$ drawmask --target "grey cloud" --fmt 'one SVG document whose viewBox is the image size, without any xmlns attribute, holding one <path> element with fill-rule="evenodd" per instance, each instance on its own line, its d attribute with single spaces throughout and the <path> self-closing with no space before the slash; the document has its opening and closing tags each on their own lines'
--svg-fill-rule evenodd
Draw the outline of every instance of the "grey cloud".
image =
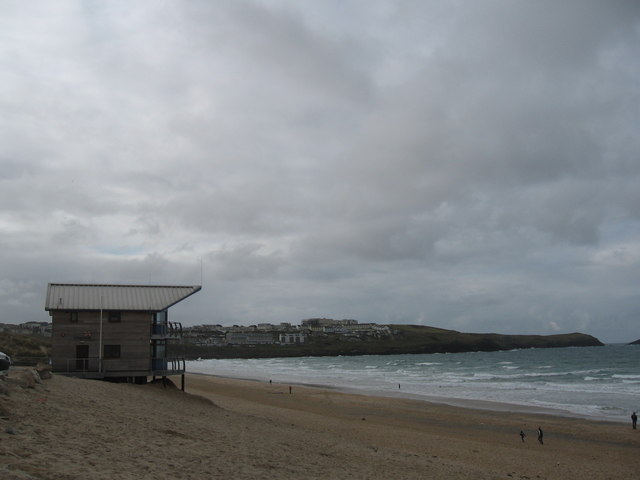
<svg viewBox="0 0 640 480">
<path fill-rule="evenodd" d="M 560 3 L 551 1 L 529 2 L 507 2 L 501 1 L 474 3 L 461 11 L 453 25 L 452 31 L 458 35 L 459 43 L 454 42 L 453 46 L 464 46 L 463 54 L 470 54 L 479 59 L 490 59 L 497 65 L 518 67 L 528 71 L 540 69 L 557 74 L 564 71 L 583 67 L 597 61 L 599 53 L 613 46 L 628 35 L 638 35 L 634 30 L 640 10 L 636 2 L 625 0 L 606 3 L 595 1 L 568 1 Z"/>
<path fill-rule="evenodd" d="M 351 317 L 364 321 L 425 323 L 464 330 L 534 333 L 581 330 L 616 341 L 632 336 L 640 305 L 633 287 L 639 279 L 638 96 L 640 14 L 636 2 L 416 2 L 351 2 L 306 4 L 274 1 L 133 5 L 125 2 L 33 4 L 32 11 L 13 3 L 0 21 L 0 245 L 0 298 L 7 307 L 2 320 L 30 320 L 43 315 L 41 297 L 48 281 L 199 283 L 202 260 L 205 290 L 176 311 L 188 323 L 252 323 L 256 321 L 294 321 L 311 316 Z"/>
<path fill-rule="evenodd" d="M 277 271 L 283 264 L 283 260 L 281 252 L 262 252 L 263 246 L 255 243 L 253 244 L 244 244 L 231 247 L 225 246 L 218 250 L 208 254 L 206 258 L 210 267 L 214 269 L 218 277 L 224 280 L 233 280 L 259 278 L 273 278 Z"/>
</svg>

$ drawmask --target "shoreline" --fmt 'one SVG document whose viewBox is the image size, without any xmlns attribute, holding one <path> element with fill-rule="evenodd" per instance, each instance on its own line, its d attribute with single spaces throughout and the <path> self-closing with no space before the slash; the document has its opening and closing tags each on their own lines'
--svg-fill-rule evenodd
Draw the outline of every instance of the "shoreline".
<svg viewBox="0 0 640 480">
<path fill-rule="evenodd" d="M 587 475 L 593 478 L 634 478 L 637 473 L 635 457 L 640 446 L 640 431 L 633 431 L 630 424 L 584 419 L 530 411 L 522 412 L 488 410 L 430 402 L 418 399 L 347 392 L 293 383 L 293 393 L 288 393 L 289 384 L 197 374 L 186 378 L 186 391 L 209 398 L 224 408 L 256 418 L 263 418 L 301 428 L 312 438 L 318 433 L 329 434 L 334 438 L 356 440 L 378 448 L 399 448 L 408 456 L 455 459 L 470 468 L 493 472 L 488 478 L 518 477 L 523 478 L 579 478 Z M 537 444 L 536 431 L 540 426 L 545 433 L 544 445 Z M 436 475 L 432 478 L 468 478 L 463 475 L 452 474 L 448 477 Z M 485 478 L 484 474 L 475 473 L 470 478 Z M 520 429 L 526 436 L 524 443 L 519 437 Z M 387 478 L 414 478 L 410 477 L 388 475 Z"/>
<path fill-rule="evenodd" d="M 387 398 L 409 399 L 435 405 L 443 405 L 481 411 L 547 415 L 564 418 L 581 419 L 587 421 L 618 424 L 625 424 L 627 421 L 579 414 L 563 409 L 505 402 L 499 402 L 476 399 L 445 397 L 433 395 L 427 395 L 391 390 L 385 391 L 381 390 L 353 388 L 331 385 L 305 383 L 297 381 L 288 383 L 274 382 L 278 384 L 323 389 L 350 394 Z M 209 376 L 224 379 L 262 383 L 270 383 L 263 379 L 231 376 L 198 372 L 186 372 L 186 375 L 196 375 Z"/>
<path fill-rule="evenodd" d="M 368 394 L 421 399 L 427 402 L 466 406 L 488 410 L 527 412 L 533 411 L 581 419 L 621 423 L 629 422 L 631 413 L 640 409 L 639 399 L 637 394 L 638 376 L 634 368 L 635 348 L 612 345 L 598 348 L 568 348 L 427 355 L 406 355 L 310 358 L 234 360 L 196 360 L 187 362 L 187 370 L 236 378 L 252 378 L 258 381 L 274 381 L 317 385 L 321 387 Z"/>
</svg>

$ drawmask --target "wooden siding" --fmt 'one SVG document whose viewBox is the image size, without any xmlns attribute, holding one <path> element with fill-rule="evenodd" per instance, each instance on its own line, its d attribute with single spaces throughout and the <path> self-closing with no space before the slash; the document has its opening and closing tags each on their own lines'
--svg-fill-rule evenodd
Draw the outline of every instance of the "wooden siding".
<svg viewBox="0 0 640 480">
<path fill-rule="evenodd" d="M 71 321 L 71 311 L 51 311 L 53 328 L 52 355 L 53 370 L 57 372 L 66 372 L 87 369 L 97 371 L 98 365 L 100 338 L 100 311 L 77 311 L 77 321 Z M 109 322 L 109 311 L 102 311 L 102 345 L 120 345 L 120 358 L 114 359 L 109 358 L 103 359 L 102 368 L 106 374 L 117 372 L 150 371 L 150 334 L 152 318 L 152 313 L 146 312 L 121 312 L 121 322 Z M 88 346 L 88 359 L 83 366 L 76 361 L 76 349 L 79 344 Z"/>
</svg>

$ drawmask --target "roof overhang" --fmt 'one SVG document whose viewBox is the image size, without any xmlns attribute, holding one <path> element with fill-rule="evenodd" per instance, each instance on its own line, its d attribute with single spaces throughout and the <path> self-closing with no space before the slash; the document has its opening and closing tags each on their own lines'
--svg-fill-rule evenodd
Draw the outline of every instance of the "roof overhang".
<svg viewBox="0 0 640 480">
<path fill-rule="evenodd" d="M 165 310 L 188 297 L 201 290 L 201 286 L 120 285 L 106 284 L 76 284 L 48 283 L 45 311 L 66 310 L 64 311 L 94 310 L 141 311 L 156 312 Z"/>
</svg>

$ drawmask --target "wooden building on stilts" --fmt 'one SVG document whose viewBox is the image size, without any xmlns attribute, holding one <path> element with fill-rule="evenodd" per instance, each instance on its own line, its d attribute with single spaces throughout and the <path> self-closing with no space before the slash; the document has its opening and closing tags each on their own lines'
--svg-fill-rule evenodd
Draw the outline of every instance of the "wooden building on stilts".
<svg viewBox="0 0 640 480">
<path fill-rule="evenodd" d="M 52 318 L 52 369 L 55 373 L 77 377 L 146 383 L 149 378 L 181 375 L 181 386 L 184 391 L 185 359 L 171 356 L 170 349 L 171 342 L 181 337 L 182 323 L 169 320 L 169 308 L 200 290 L 202 286 L 111 285 L 105 284 L 75 284 L 49 283 L 47 290 L 45 309 Z"/>
</svg>

